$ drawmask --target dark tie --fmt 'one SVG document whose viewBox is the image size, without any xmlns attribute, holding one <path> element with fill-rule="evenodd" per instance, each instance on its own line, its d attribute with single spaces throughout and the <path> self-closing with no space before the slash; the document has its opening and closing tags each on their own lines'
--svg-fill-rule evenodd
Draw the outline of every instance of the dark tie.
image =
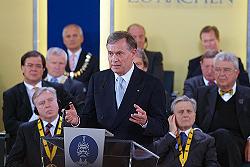
<svg viewBox="0 0 250 167">
<path fill-rule="evenodd" d="M 220 90 L 220 95 L 222 96 L 226 94 L 227 93 L 229 93 L 231 96 L 233 93 L 233 89 L 231 89 L 227 91 Z"/>
<path fill-rule="evenodd" d="M 50 81 L 54 83 L 58 83 L 58 79 L 54 77 L 52 77 Z"/>
<path fill-rule="evenodd" d="M 50 131 L 50 129 L 53 125 L 50 123 L 49 122 L 46 126 L 45 133 L 44 135 L 47 137 L 52 137 L 52 135 Z"/>
<path fill-rule="evenodd" d="M 183 151 L 185 148 L 185 147 L 187 140 L 187 135 L 183 132 L 180 133 L 180 134 L 182 146 Z"/>
<path fill-rule="evenodd" d="M 216 84 L 212 81 L 209 81 L 208 84 L 210 86 L 214 85 Z"/>
</svg>

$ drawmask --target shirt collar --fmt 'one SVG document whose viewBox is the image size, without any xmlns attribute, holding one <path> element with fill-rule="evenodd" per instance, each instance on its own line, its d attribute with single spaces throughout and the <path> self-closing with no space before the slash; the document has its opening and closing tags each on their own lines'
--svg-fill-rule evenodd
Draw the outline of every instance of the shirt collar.
<svg viewBox="0 0 250 167">
<path fill-rule="evenodd" d="M 210 85 L 209 84 L 209 81 L 203 76 L 203 80 L 206 86 Z M 215 83 L 216 83 L 216 80 L 212 81 Z"/>
<path fill-rule="evenodd" d="M 57 78 L 58 82 L 62 80 L 64 76 L 64 75 L 58 77 L 54 77 L 49 74 L 47 74 L 47 80 L 50 81 L 51 81 L 52 78 Z"/>
<path fill-rule="evenodd" d="M 127 83 L 129 83 L 131 77 L 134 70 L 134 64 L 133 64 L 129 71 L 125 74 L 121 76 L 126 82 Z M 115 76 L 115 78 L 116 80 L 119 75 L 115 73 L 114 72 Z"/>
<path fill-rule="evenodd" d="M 54 126 L 52 127 L 56 127 L 59 117 L 59 115 L 57 115 L 56 119 L 55 119 L 51 122 L 50 123 Z M 50 122 L 48 122 L 44 120 L 43 121 L 43 125 L 44 127 Z"/>
<path fill-rule="evenodd" d="M 79 49 L 79 50 L 74 53 L 78 58 L 82 50 L 82 48 Z M 67 51 L 69 56 L 71 56 L 73 53 L 68 49 Z"/>
<path fill-rule="evenodd" d="M 41 88 L 42 86 L 42 81 L 40 81 L 34 86 L 30 84 L 29 84 L 24 81 L 24 84 L 28 90 L 31 90 L 35 87 Z"/>
<path fill-rule="evenodd" d="M 233 94 L 230 96 L 233 96 L 235 94 L 236 90 L 236 83 L 235 81 L 233 88 L 232 86 Z M 218 88 L 218 92 L 220 95 L 220 90 L 222 89 Z M 227 95 L 226 93 L 224 96 Z"/>
<path fill-rule="evenodd" d="M 179 129 L 178 128 L 179 134 L 182 132 L 184 132 L 188 137 L 189 131 L 190 133 L 191 128 L 187 129 L 189 130 L 183 131 Z"/>
</svg>

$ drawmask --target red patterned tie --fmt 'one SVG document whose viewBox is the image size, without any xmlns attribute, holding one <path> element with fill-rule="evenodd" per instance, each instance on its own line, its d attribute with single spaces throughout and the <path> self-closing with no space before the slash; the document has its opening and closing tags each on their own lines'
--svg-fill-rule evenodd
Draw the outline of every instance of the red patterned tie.
<svg viewBox="0 0 250 167">
<path fill-rule="evenodd" d="M 49 122 L 46 126 L 45 135 L 47 137 L 52 137 L 52 135 L 50 131 L 50 129 L 53 125 L 50 123 Z"/>
</svg>

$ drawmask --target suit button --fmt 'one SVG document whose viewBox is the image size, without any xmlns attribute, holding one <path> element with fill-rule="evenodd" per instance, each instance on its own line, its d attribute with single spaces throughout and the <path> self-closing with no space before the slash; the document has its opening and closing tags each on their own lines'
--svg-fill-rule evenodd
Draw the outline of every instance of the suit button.
<svg viewBox="0 0 250 167">
<path fill-rule="evenodd" d="M 99 118 L 102 120 L 104 119 L 104 116 L 102 115 L 101 114 Z"/>
</svg>

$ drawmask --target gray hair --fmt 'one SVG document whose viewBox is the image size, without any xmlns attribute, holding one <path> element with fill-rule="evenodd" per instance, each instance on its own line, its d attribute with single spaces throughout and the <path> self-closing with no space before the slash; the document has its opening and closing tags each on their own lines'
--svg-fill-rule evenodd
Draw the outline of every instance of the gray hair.
<svg viewBox="0 0 250 167">
<path fill-rule="evenodd" d="M 65 36 L 65 32 L 67 28 L 72 27 L 74 27 L 80 31 L 80 35 L 83 36 L 83 31 L 81 27 L 79 25 L 75 24 L 69 24 L 67 25 L 63 28 L 62 35 L 63 38 Z"/>
<path fill-rule="evenodd" d="M 50 87 L 40 87 L 42 88 L 37 88 L 35 92 L 32 97 L 32 101 L 35 106 L 34 100 L 35 102 L 35 99 L 39 97 L 42 93 L 46 92 L 50 92 L 55 98 L 56 99 L 57 99 L 56 90 L 54 88 Z"/>
<path fill-rule="evenodd" d="M 192 105 L 195 113 L 197 108 L 197 104 L 195 100 L 195 99 L 187 97 L 188 96 L 185 95 L 177 97 L 172 103 L 171 106 L 171 111 L 173 114 L 176 104 L 180 102 L 190 102 Z"/>
<path fill-rule="evenodd" d="M 129 50 L 136 49 L 137 49 L 137 44 L 135 40 L 128 32 L 124 31 L 117 31 L 112 33 L 111 33 L 108 38 L 107 41 L 106 46 L 110 44 L 113 44 L 122 39 L 126 39 L 127 45 Z"/>
<path fill-rule="evenodd" d="M 214 66 L 216 62 L 221 61 L 225 61 L 232 62 L 235 68 L 239 70 L 239 63 L 238 59 L 235 54 L 228 52 L 221 52 L 217 54 L 214 59 Z"/>
<path fill-rule="evenodd" d="M 148 68 L 149 63 L 148 58 L 146 54 L 143 49 L 139 48 L 137 48 L 137 54 L 135 56 L 142 59 L 143 63 L 146 68 Z"/>
<path fill-rule="evenodd" d="M 67 56 L 66 52 L 62 49 L 58 47 L 52 47 L 48 49 L 46 57 L 46 61 L 48 61 L 50 56 L 51 55 L 55 55 L 59 57 L 62 56 L 64 57 L 67 62 Z"/>
</svg>

